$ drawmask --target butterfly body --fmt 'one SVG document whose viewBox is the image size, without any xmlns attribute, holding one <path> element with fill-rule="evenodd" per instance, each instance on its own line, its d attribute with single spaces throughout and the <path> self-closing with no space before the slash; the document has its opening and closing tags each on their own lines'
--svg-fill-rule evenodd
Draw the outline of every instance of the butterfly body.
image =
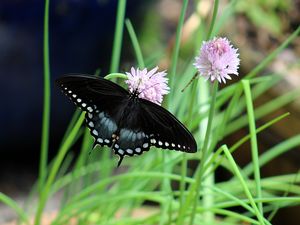
<svg viewBox="0 0 300 225">
<path fill-rule="evenodd" d="M 129 92 L 113 82 L 97 77 L 86 75 L 73 75 L 62 77 L 56 81 L 66 95 L 79 107 L 86 112 L 86 123 L 91 133 L 95 140 L 95 145 L 106 146 L 110 147 L 120 158 L 118 165 L 120 164 L 124 156 L 132 156 L 135 154 L 139 155 L 148 150 L 153 146 L 165 149 L 172 149 L 191 153 L 196 152 L 197 148 L 196 142 L 190 132 L 169 112 L 160 106 L 144 99 L 140 98 L 138 91 Z"/>
</svg>

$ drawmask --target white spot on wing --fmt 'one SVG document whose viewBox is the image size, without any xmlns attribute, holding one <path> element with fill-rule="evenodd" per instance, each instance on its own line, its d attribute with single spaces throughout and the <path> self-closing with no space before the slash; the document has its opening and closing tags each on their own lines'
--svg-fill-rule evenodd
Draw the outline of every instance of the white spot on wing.
<svg viewBox="0 0 300 225">
<path fill-rule="evenodd" d="M 148 143 L 144 143 L 143 146 L 143 148 L 148 148 L 149 144 Z"/>
<path fill-rule="evenodd" d="M 120 155 L 123 155 L 124 154 L 124 150 L 120 149 L 117 151 Z"/>
<path fill-rule="evenodd" d="M 138 153 L 142 152 L 141 151 L 141 147 L 140 149 L 139 147 L 134 150 Z"/>
<path fill-rule="evenodd" d="M 125 151 L 129 154 L 132 154 L 133 152 L 133 150 L 132 149 L 128 149 Z"/>
<path fill-rule="evenodd" d="M 83 101 L 79 98 L 77 100 L 77 102 L 81 103 L 79 102 Z"/>
<path fill-rule="evenodd" d="M 88 125 L 91 127 L 94 127 L 94 124 L 91 120 Z"/>
<path fill-rule="evenodd" d="M 169 143 L 167 142 L 165 142 L 165 146 L 168 147 L 169 145 Z"/>
<path fill-rule="evenodd" d="M 164 144 L 160 141 L 158 141 L 158 144 L 161 146 Z"/>
<path fill-rule="evenodd" d="M 97 130 L 93 130 L 92 133 L 97 136 L 98 135 L 98 131 Z"/>
<path fill-rule="evenodd" d="M 99 143 L 103 143 L 103 139 L 102 138 L 98 138 L 97 140 Z"/>
</svg>

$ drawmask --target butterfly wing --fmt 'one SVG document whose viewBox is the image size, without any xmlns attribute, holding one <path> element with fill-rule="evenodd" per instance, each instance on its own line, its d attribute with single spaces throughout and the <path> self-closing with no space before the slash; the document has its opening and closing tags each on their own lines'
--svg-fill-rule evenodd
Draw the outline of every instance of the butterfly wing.
<svg viewBox="0 0 300 225">
<path fill-rule="evenodd" d="M 55 80 L 62 90 L 64 94 L 68 96 L 76 105 L 86 112 L 86 123 L 90 130 L 91 134 L 95 139 L 95 144 L 111 146 L 112 142 L 112 136 L 117 130 L 117 119 L 121 116 L 123 108 L 123 104 L 129 96 L 128 92 L 120 86 L 108 80 L 98 77 L 87 75 L 69 75 Z"/>
<path fill-rule="evenodd" d="M 142 99 L 138 99 L 136 102 L 132 101 L 130 105 L 129 113 L 126 115 L 126 119 L 123 120 L 119 127 L 120 130 L 118 139 L 112 147 L 114 150 L 120 157 L 119 165 L 125 155 L 131 156 L 135 154 L 139 155 L 146 151 L 148 151 L 151 146 L 154 146 L 165 149 L 175 150 L 192 153 L 197 151 L 197 145 L 195 140 L 192 135 L 182 123 L 178 120 L 172 114 L 162 107 L 149 101 Z"/>
<path fill-rule="evenodd" d="M 142 116 L 144 121 L 148 121 L 143 124 L 143 129 L 149 135 L 150 139 L 150 144 L 159 148 L 175 150 L 191 153 L 197 152 L 197 144 L 193 136 L 185 126 L 171 113 L 169 111 L 158 105 L 149 101 L 142 99 L 140 99 L 142 110 L 141 118 Z"/>
<path fill-rule="evenodd" d="M 79 107 L 86 112 L 86 121 L 92 135 L 95 139 L 95 144 L 110 146 L 120 158 L 118 165 L 119 166 L 122 160 L 125 155 L 132 156 L 135 154 L 141 154 L 145 151 L 148 151 L 151 146 L 155 146 L 161 148 L 182 151 L 192 153 L 197 151 L 197 145 L 192 135 L 181 122 L 176 119 L 172 114 L 162 107 L 149 101 L 136 97 L 118 85 L 102 78 L 86 75 L 74 75 L 62 77 L 56 81 L 66 95 Z"/>
</svg>

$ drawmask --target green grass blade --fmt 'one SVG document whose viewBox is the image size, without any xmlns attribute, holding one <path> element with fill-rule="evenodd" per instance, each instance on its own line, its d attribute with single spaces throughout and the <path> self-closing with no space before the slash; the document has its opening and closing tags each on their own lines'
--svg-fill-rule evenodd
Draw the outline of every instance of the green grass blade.
<svg viewBox="0 0 300 225">
<path fill-rule="evenodd" d="M 6 205 L 13 209 L 17 214 L 21 220 L 23 222 L 29 225 L 30 225 L 30 223 L 27 215 L 19 205 L 12 199 L 4 194 L 0 192 L 0 202 L 2 202 Z"/>
<path fill-rule="evenodd" d="M 296 136 L 284 141 L 272 148 L 267 151 L 260 156 L 259 161 L 259 166 L 261 167 L 280 155 L 300 145 L 300 135 L 296 135 Z M 250 163 L 244 167 L 243 172 L 244 175 L 249 176 L 253 173 L 253 164 L 252 162 Z"/>
<path fill-rule="evenodd" d="M 48 177 L 41 196 L 39 200 L 38 208 L 36 214 L 35 221 L 34 225 L 39 225 L 40 223 L 41 217 L 48 198 L 51 190 L 51 184 L 52 186 L 54 180 L 66 154 L 73 142 L 76 137 L 79 130 L 84 120 L 84 114 L 82 113 L 79 119 L 70 133 L 70 134 L 59 150 L 58 154 L 54 162 Z"/>
<path fill-rule="evenodd" d="M 213 11 L 212 20 L 210 24 L 209 31 L 208 31 L 206 39 L 208 40 L 212 38 L 212 33 L 214 28 L 217 15 L 219 4 L 219 0 L 215 0 L 214 2 L 214 6 Z"/>
<path fill-rule="evenodd" d="M 215 25 L 211 35 L 212 37 L 216 36 L 219 32 L 224 26 L 224 23 L 229 20 L 232 15 L 234 15 L 236 3 L 239 1 L 237 0 L 231 0 L 228 6 L 221 10 L 223 10 L 222 14 L 219 18 Z"/>
<path fill-rule="evenodd" d="M 242 84 L 244 89 L 246 100 L 248 118 L 248 122 L 250 131 L 250 136 L 251 148 L 252 158 L 254 169 L 254 176 L 256 184 L 256 194 L 258 198 L 261 198 L 261 185 L 260 180 L 261 180 L 260 176 L 259 157 L 258 147 L 256 133 L 256 129 L 254 112 L 251 94 L 251 92 L 249 80 L 242 80 Z M 263 208 L 262 203 L 259 203 L 258 206 L 259 209 L 261 214 L 263 214 Z"/>
<path fill-rule="evenodd" d="M 142 53 L 137 37 L 133 27 L 132 24 L 129 19 L 126 19 L 125 22 L 129 35 L 131 39 L 131 40 L 137 60 L 139 68 L 142 69 L 145 67 L 144 59 Z"/>
<path fill-rule="evenodd" d="M 177 27 L 176 34 L 175 45 L 173 50 L 171 62 L 171 66 L 169 70 L 169 85 L 171 89 L 171 91 L 174 87 L 174 81 L 176 74 L 177 65 L 179 56 L 180 45 L 182 33 L 183 26 L 184 24 L 184 20 L 188 4 L 189 1 L 187 0 L 183 0 L 183 4 L 181 10 L 179 21 Z"/>
<path fill-rule="evenodd" d="M 244 77 L 247 79 L 251 78 L 255 76 L 265 68 L 279 53 L 283 50 L 299 35 L 300 31 L 300 26 L 298 26 L 298 27 L 283 43 L 270 54 L 260 63 Z"/>
<path fill-rule="evenodd" d="M 126 0 L 119 0 L 118 3 L 117 14 L 116 23 L 114 40 L 112 54 L 112 58 L 110 68 L 110 72 L 118 72 L 120 59 L 122 42 L 123 34 L 124 20 L 125 16 L 126 4 Z"/>
<path fill-rule="evenodd" d="M 220 156 L 222 150 L 220 147 L 213 155 L 213 156 L 207 163 L 207 165 L 205 165 L 205 171 L 209 171 L 206 173 L 209 174 L 214 171 L 219 167 L 222 162 L 223 158 L 224 160 L 224 155 Z M 289 115 L 289 113 L 286 113 L 273 119 L 267 123 L 263 125 L 256 130 L 256 134 L 257 134 L 271 126 L 275 123 L 283 119 Z M 243 144 L 251 138 L 250 134 L 248 134 L 241 139 L 232 146 L 229 149 L 230 153 L 232 153 L 236 150 Z M 213 168 L 210 170 L 208 170 L 210 166 L 210 165 L 214 164 Z"/>
<path fill-rule="evenodd" d="M 223 145 L 222 148 L 233 169 L 235 174 L 239 180 L 242 186 L 245 193 L 249 200 L 252 207 L 255 212 L 256 216 L 261 224 L 264 225 L 264 218 L 260 211 L 256 205 L 251 193 L 238 167 L 233 158 L 226 145 Z"/>
<path fill-rule="evenodd" d="M 189 224 L 192 225 L 194 222 L 195 215 L 195 211 L 199 197 L 199 189 L 201 185 L 203 175 L 205 171 L 204 170 L 205 166 L 204 168 L 205 163 L 209 158 L 211 153 L 211 149 L 209 147 L 209 143 L 211 136 L 212 127 L 215 110 L 216 97 L 218 89 L 218 81 L 213 82 L 212 93 L 212 101 L 210 106 L 208 119 L 207 126 L 205 134 L 204 143 L 202 149 L 202 155 L 201 162 L 200 166 L 197 167 L 195 174 L 196 183 L 195 184 L 195 190 L 191 190 L 189 196 L 190 200 L 195 191 L 195 193 L 192 211 L 190 220 Z"/>
<path fill-rule="evenodd" d="M 41 195 L 42 191 L 47 171 L 47 165 L 49 138 L 50 116 L 50 97 L 51 99 L 50 92 L 50 74 L 49 51 L 49 8 L 50 0 L 45 0 L 44 23 L 44 31 L 43 50 L 44 72 L 44 89 L 43 112 L 42 126 L 41 149 L 40 156 L 39 173 L 39 177 L 38 186 L 39 192 Z"/>
<path fill-rule="evenodd" d="M 280 96 L 270 101 L 255 109 L 255 118 L 256 120 L 261 118 L 266 115 L 288 104 L 293 101 L 299 97 L 299 90 L 295 90 Z M 237 130 L 247 125 L 247 120 L 248 122 L 247 116 L 242 116 L 237 119 L 229 124 L 225 132 L 225 136 L 227 136 Z"/>
</svg>

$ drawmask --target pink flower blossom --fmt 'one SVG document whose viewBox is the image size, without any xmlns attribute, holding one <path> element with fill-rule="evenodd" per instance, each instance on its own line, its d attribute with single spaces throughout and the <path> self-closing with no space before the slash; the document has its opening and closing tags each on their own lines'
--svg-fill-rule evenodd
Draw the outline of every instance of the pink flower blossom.
<svg viewBox="0 0 300 225">
<path fill-rule="evenodd" d="M 206 80 L 210 79 L 212 83 L 216 78 L 220 83 L 222 82 L 226 83 L 226 79 L 231 80 L 230 74 L 238 75 L 238 71 L 240 60 L 238 56 L 240 55 L 236 52 L 239 51 L 233 47 L 230 42 L 227 38 L 216 38 L 216 37 L 211 40 L 206 42 L 204 41 L 200 50 L 200 54 L 195 59 L 194 65 L 198 70 L 201 76 L 203 76 Z"/>
<path fill-rule="evenodd" d="M 161 104 L 163 100 L 163 95 L 168 94 L 169 92 L 169 88 L 167 84 L 168 82 L 168 78 L 164 77 L 168 74 L 164 71 L 160 72 L 157 72 L 158 68 L 158 67 L 153 68 L 153 69 L 148 72 L 146 68 L 142 70 L 138 69 L 139 68 L 136 69 L 132 67 L 130 72 L 126 72 L 128 79 L 125 81 L 128 86 L 130 92 L 132 93 L 136 91 L 137 91 L 139 99 L 140 98 L 142 98 L 150 101 L 155 103 L 159 105 L 161 105 Z"/>
</svg>

